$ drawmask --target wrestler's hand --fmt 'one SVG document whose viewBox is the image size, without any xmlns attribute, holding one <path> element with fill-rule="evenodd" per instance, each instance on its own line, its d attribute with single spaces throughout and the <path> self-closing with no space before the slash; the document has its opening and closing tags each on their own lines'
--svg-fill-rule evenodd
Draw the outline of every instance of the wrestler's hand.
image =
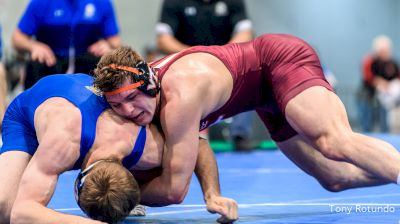
<svg viewBox="0 0 400 224">
<path fill-rule="evenodd" d="M 212 197 L 206 201 L 207 210 L 211 213 L 217 213 L 221 215 L 221 217 L 217 219 L 217 222 L 222 223 L 231 223 L 237 220 L 238 218 L 238 206 L 236 201 L 232 199 L 219 196 L 216 196 Z"/>
<path fill-rule="evenodd" d="M 55 65 L 56 63 L 56 58 L 51 48 L 47 45 L 43 43 L 36 41 L 34 41 L 31 48 L 31 58 L 33 61 L 37 61 L 43 64 L 45 63 L 46 65 L 50 67 Z"/>
</svg>

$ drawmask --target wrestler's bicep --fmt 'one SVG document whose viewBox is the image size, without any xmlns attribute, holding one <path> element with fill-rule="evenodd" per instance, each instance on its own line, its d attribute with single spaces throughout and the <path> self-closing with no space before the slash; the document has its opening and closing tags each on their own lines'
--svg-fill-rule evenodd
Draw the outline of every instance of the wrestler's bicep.
<svg viewBox="0 0 400 224">
<path fill-rule="evenodd" d="M 193 172 L 197 157 L 199 140 L 198 139 L 198 124 L 201 116 L 199 110 L 190 102 L 184 100 L 170 100 L 165 106 L 161 113 L 161 120 L 162 128 L 164 132 L 166 141 L 163 162 L 163 169 L 169 169 L 174 176 L 181 175 L 181 181 L 188 181 Z"/>
</svg>

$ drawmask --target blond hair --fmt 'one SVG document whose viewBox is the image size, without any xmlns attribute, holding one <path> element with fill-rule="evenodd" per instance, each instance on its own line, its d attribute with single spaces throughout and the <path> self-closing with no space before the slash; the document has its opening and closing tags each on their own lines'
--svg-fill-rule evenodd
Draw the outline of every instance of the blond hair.
<svg viewBox="0 0 400 224">
<path fill-rule="evenodd" d="M 101 57 L 94 72 L 94 86 L 100 90 L 104 92 L 111 91 L 117 89 L 125 80 L 129 78 L 134 81 L 132 76 L 130 72 L 125 71 L 110 67 L 111 64 L 114 64 L 124 66 L 134 67 L 141 61 L 143 61 L 142 57 L 135 51 L 132 48 L 125 46 L 118 48 L 111 52 Z"/>
<path fill-rule="evenodd" d="M 84 184 L 79 194 L 79 204 L 82 210 L 91 218 L 110 223 L 118 222 L 124 219 L 129 213 L 140 201 L 140 192 L 138 184 L 130 172 L 126 168 L 125 169 L 119 161 L 108 160 L 100 163 L 93 167 L 93 168 L 87 176 Z"/>
</svg>

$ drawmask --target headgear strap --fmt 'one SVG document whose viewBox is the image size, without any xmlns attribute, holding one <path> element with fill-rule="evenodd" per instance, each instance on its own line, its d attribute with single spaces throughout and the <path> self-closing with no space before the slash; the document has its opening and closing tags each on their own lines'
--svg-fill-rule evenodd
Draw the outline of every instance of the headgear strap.
<svg viewBox="0 0 400 224">
<path fill-rule="evenodd" d="M 110 68 L 116 69 L 128 72 L 132 74 L 132 78 L 134 83 L 126 86 L 115 89 L 115 90 L 103 92 L 104 95 L 108 96 L 118 94 L 125 91 L 137 88 L 146 94 L 152 97 L 156 96 L 160 89 L 160 84 L 156 76 L 154 76 L 153 72 L 144 61 L 139 61 L 135 67 L 120 65 L 114 63 L 109 65 Z"/>
<path fill-rule="evenodd" d="M 128 66 L 119 65 L 115 64 L 111 64 L 108 66 L 114 69 L 117 69 L 133 73 L 139 75 L 144 74 L 136 68 Z"/>
<path fill-rule="evenodd" d="M 75 182 L 74 192 L 75 194 L 75 198 L 79 206 L 80 206 L 79 196 L 82 189 L 84 185 L 85 180 L 87 176 L 86 176 L 93 168 L 93 167 L 101 162 L 107 161 L 109 162 L 113 160 L 103 159 L 103 160 L 99 160 L 93 163 L 84 170 L 79 173 Z"/>
<path fill-rule="evenodd" d="M 116 89 L 112 91 L 110 91 L 104 92 L 104 95 L 109 96 L 111 95 L 115 95 L 128 90 L 135 89 L 139 87 L 145 83 L 143 82 L 145 81 L 141 80 L 140 81 L 123 87 Z"/>
</svg>

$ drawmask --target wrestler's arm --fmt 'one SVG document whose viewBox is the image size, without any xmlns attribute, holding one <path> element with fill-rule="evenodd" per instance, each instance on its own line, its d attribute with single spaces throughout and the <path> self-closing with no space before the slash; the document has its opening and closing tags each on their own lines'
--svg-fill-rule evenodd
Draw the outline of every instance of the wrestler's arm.
<svg viewBox="0 0 400 224">
<path fill-rule="evenodd" d="M 206 139 L 199 138 L 199 153 L 197 159 L 196 165 L 194 170 L 197 177 L 201 186 L 203 192 L 205 203 L 214 196 L 220 196 L 220 188 L 218 170 L 217 163 L 213 152 Z"/>
<path fill-rule="evenodd" d="M 209 200 L 211 197 L 220 195 L 220 191 L 219 178 L 216 160 L 213 152 L 207 140 L 200 137 L 199 146 L 199 152 L 194 172 L 195 172 L 196 176 L 198 179 L 202 189 L 205 201 Z M 131 172 L 140 186 L 146 183 L 161 175 L 162 171 L 162 167 L 157 167 L 152 169 L 146 170 L 135 170 Z"/>
<path fill-rule="evenodd" d="M 238 208 L 237 203 L 233 199 L 222 197 L 220 191 L 219 178 L 218 174 L 217 163 L 213 152 L 207 140 L 200 138 L 199 147 L 199 153 L 197 159 L 196 165 L 194 170 L 203 191 L 204 199 L 206 203 L 208 211 L 212 213 L 217 213 L 221 215 L 221 216 L 217 221 L 221 223 L 229 223 L 238 219 Z M 161 175 L 161 169 L 157 168 L 152 170 L 140 171 L 135 171 L 134 176 L 141 186 L 146 183 Z"/>
<path fill-rule="evenodd" d="M 187 80 L 181 79 L 177 76 L 169 76 L 169 81 L 175 85 L 164 85 L 162 102 L 166 102 L 161 111 L 160 118 L 161 124 L 165 137 L 165 146 L 162 164 L 162 174 L 143 186 L 141 189 L 142 203 L 152 206 L 163 206 L 173 204 L 181 203 L 186 195 L 195 166 L 198 153 L 199 141 L 198 137 L 199 133 L 198 129 L 201 115 L 201 110 L 199 105 L 202 99 L 200 94 L 193 93 L 192 80 Z"/>
<path fill-rule="evenodd" d="M 207 201 L 214 196 L 220 196 L 220 191 L 219 178 L 216 160 L 213 152 L 207 140 L 200 138 L 199 145 L 199 152 L 194 172 L 195 172 L 196 176 L 198 179 L 202 189 L 205 201 Z M 140 186 L 146 183 L 161 175 L 162 171 L 162 167 L 157 167 L 152 169 L 146 170 L 135 170 L 131 172 Z"/>
<path fill-rule="evenodd" d="M 55 190 L 58 177 L 61 173 L 71 168 L 79 156 L 79 142 L 73 141 L 69 138 L 70 132 L 60 130 L 52 130 L 48 132 L 43 137 L 36 152 L 33 156 L 22 176 L 17 195 L 11 213 L 11 223 L 39 223 L 43 224 L 48 223 L 102 223 L 97 221 L 92 220 L 82 217 L 65 214 L 58 212 L 46 207 L 50 200 Z"/>
<path fill-rule="evenodd" d="M 234 221 L 238 219 L 238 208 L 237 203 L 233 199 L 227 198 L 221 196 L 220 188 L 218 171 L 216 159 L 212 150 L 208 142 L 208 140 L 200 138 L 199 147 L 199 152 L 195 168 L 195 172 L 198 179 L 202 188 L 204 199 L 206 203 L 208 212 L 217 213 L 221 215 L 221 216 L 217 221 L 221 223 L 229 223 Z"/>
</svg>

